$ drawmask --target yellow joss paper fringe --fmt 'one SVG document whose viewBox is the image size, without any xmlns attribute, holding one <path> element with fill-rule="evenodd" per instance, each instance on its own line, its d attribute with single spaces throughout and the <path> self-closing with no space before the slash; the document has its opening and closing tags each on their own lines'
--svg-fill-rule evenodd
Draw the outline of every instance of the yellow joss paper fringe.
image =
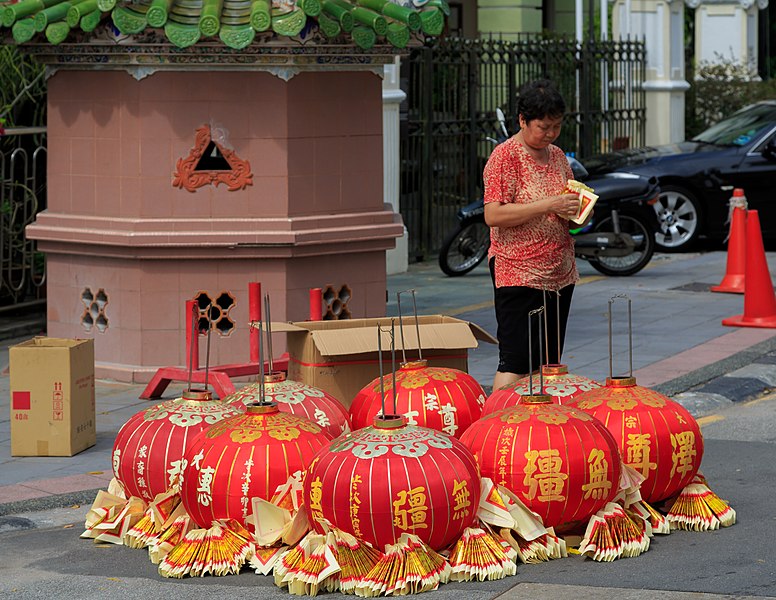
<svg viewBox="0 0 776 600">
<path fill-rule="evenodd" d="M 161 561 L 158 568 L 160 575 L 165 577 L 202 576 L 209 574 L 220 576 L 239 572 L 242 567 L 252 556 L 253 550 L 252 535 L 234 520 L 215 521 L 209 529 L 197 529 L 189 531 L 183 538 Z"/>
<path fill-rule="evenodd" d="M 676 498 L 666 503 L 667 512 L 666 518 L 672 529 L 680 529 L 697 531 L 717 530 L 720 526 L 727 527 L 736 523 L 736 512 L 728 503 L 710 490 L 705 479 L 702 475 L 698 475 L 680 493 Z"/>
<path fill-rule="evenodd" d="M 186 514 L 179 495 L 177 491 L 170 490 L 156 496 L 149 506 L 144 515 L 125 535 L 123 539 L 125 545 L 132 548 L 142 548 L 153 545 L 178 517 Z"/>
<path fill-rule="evenodd" d="M 183 538 L 192 528 L 193 523 L 188 515 L 185 514 L 175 519 L 148 547 L 149 559 L 154 564 L 159 564 L 167 555 Z"/>
<path fill-rule="evenodd" d="M 494 534 L 479 528 L 467 528 L 451 550 L 448 560 L 451 566 L 450 581 L 495 580 L 516 574 L 517 568 L 515 561 L 517 557 L 516 551 L 507 543 Z"/>
<path fill-rule="evenodd" d="M 547 533 L 531 540 L 526 540 L 517 533 L 504 528 L 500 532 L 501 536 L 508 542 L 517 553 L 517 557 L 525 564 L 534 564 L 567 557 L 568 553 L 565 540 L 555 535 L 552 528 L 548 528 Z"/>
<path fill-rule="evenodd" d="M 278 587 L 288 587 L 289 593 L 293 595 L 316 596 L 319 591 L 333 592 L 339 588 L 339 580 L 338 575 L 341 569 L 334 555 L 335 538 L 330 534 L 323 535 L 314 533 L 308 533 L 297 546 L 287 552 L 277 561 L 273 572 L 275 583 Z"/>
<path fill-rule="evenodd" d="M 387 545 L 385 555 L 355 587 L 355 594 L 362 597 L 373 597 L 383 595 L 403 595 L 428 591 L 437 589 L 440 583 L 445 583 L 450 579 L 451 567 L 445 559 L 426 545 L 415 535 L 404 533 L 396 544 Z"/>
<path fill-rule="evenodd" d="M 642 500 L 627 507 L 626 510 L 632 516 L 637 516 L 642 519 L 648 524 L 652 534 L 661 534 L 665 535 L 670 534 L 671 529 L 665 515 L 658 512 L 653 506 Z"/>
<path fill-rule="evenodd" d="M 151 510 L 147 509 L 143 516 L 123 537 L 123 543 L 126 547 L 137 549 L 146 547 L 158 539 L 159 534 L 156 530 L 153 519 L 153 514 Z"/>
<path fill-rule="evenodd" d="M 591 517 L 580 545 L 579 552 L 597 561 L 612 561 L 618 558 L 635 557 L 648 550 L 650 543 L 646 522 L 640 518 L 631 516 L 618 504 L 609 502 L 606 506 Z"/>
<path fill-rule="evenodd" d="M 339 585 L 341 592 L 350 594 L 354 593 L 357 585 L 375 566 L 383 558 L 383 553 L 366 542 L 359 541 L 356 537 L 337 528 L 332 527 L 331 532 L 336 542 L 336 559 L 340 566 Z"/>
</svg>

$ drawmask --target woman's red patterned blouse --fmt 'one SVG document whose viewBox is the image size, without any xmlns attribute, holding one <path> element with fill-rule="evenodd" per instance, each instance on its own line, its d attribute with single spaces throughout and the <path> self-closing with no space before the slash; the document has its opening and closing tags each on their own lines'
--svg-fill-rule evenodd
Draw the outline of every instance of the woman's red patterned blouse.
<svg viewBox="0 0 776 600">
<path fill-rule="evenodd" d="M 520 286 L 556 291 L 578 280 L 573 242 L 568 230 L 569 222 L 552 213 L 536 217 L 520 225 L 509 227 L 492 227 L 489 258 L 495 256 L 495 278 L 497 287 Z M 568 180 L 573 178 L 567 158 L 557 146 L 549 145 L 550 157 L 547 165 L 540 165 L 531 157 L 521 143 L 514 136 L 495 148 L 484 170 L 485 202 L 518 203 L 527 204 L 544 197 L 562 194 Z"/>
</svg>

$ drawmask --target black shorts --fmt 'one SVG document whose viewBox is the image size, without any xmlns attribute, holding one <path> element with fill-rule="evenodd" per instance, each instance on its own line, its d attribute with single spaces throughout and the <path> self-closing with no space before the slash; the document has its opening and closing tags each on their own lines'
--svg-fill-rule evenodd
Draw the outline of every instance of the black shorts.
<svg viewBox="0 0 776 600">
<path fill-rule="evenodd" d="M 489 264 L 494 286 L 494 301 L 497 324 L 497 337 L 499 341 L 499 363 L 497 371 L 523 375 L 538 369 L 541 364 L 561 364 L 566 329 L 574 285 L 569 285 L 556 292 L 520 286 L 495 287 L 494 261 L 492 257 Z M 546 305 L 546 320 L 541 315 L 534 315 L 531 320 L 532 364 L 529 364 L 529 312 Z M 542 335 L 540 341 L 539 328 L 540 318 Z M 558 319 L 558 307 L 560 312 L 560 319 Z"/>
</svg>

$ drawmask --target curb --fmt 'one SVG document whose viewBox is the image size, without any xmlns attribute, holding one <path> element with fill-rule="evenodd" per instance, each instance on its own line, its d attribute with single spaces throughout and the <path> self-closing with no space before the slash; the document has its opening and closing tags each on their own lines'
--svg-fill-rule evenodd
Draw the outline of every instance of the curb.
<svg viewBox="0 0 776 600">
<path fill-rule="evenodd" d="M 62 508 L 78 504 L 91 506 L 100 488 L 85 490 L 41 497 L 0 504 L 0 516 L 7 516 L 25 512 L 34 512 L 57 508 Z"/>
</svg>

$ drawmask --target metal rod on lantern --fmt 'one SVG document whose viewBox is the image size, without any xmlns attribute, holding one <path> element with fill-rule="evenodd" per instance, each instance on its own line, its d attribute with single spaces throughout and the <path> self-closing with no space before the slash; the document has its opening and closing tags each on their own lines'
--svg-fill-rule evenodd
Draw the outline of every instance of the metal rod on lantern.
<svg viewBox="0 0 776 600">
<path fill-rule="evenodd" d="M 263 325 L 261 320 L 258 321 L 259 337 L 259 403 L 263 404 L 265 401 L 265 387 L 264 352 Z"/>
<path fill-rule="evenodd" d="M 210 344 L 212 327 L 211 314 L 212 306 L 212 302 L 209 302 L 207 310 L 207 320 L 208 328 L 207 332 L 206 355 L 206 360 L 204 382 L 204 389 L 207 390 L 208 386 L 209 371 L 210 351 Z"/>
<path fill-rule="evenodd" d="M 190 336 L 192 339 L 189 350 L 189 367 L 187 391 L 191 392 L 191 388 L 193 373 L 193 369 L 194 349 L 195 345 L 193 341 L 194 337 L 198 335 L 198 310 L 196 304 L 192 303 L 191 318 L 191 324 L 190 322 L 191 329 Z"/>
<path fill-rule="evenodd" d="M 403 362 L 406 362 L 406 355 L 404 352 L 405 344 L 404 339 L 403 322 L 400 302 L 401 294 L 409 292 L 412 296 L 413 304 L 413 312 L 415 324 L 418 348 L 418 360 L 422 360 L 422 346 L 420 338 L 419 320 L 416 303 L 415 293 L 415 289 L 402 290 L 404 291 L 397 292 L 397 300 L 398 314 L 400 321 L 399 325 L 402 342 Z"/>
<path fill-rule="evenodd" d="M 629 370 L 628 377 L 632 377 L 633 373 L 632 331 L 632 302 L 630 297 L 625 294 L 618 294 L 611 297 L 609 301 L 608 312 L 608 318 L 609 372 L 610 378 L 614 378 L 613 367 L 613 342 L 612 319 L 612 306 L 616 299 L 621 298 L 627 300 L 628 316 L 628 341 L 629 363 Z"/>
<path fill-rule="evenodd" d="M 270 374 L 274 373 L 273 356 L 271 330 L 270 303 L 270 299 L 269 294 L 266 294 L 264 298 L 265 312 L 265 317 L 267 325 L 267 348 L 269 367 Z"/>
<path fill-rule="evenodd" d="M 561 341 L 561 330 L 560 307 L 560 292 L 559 289 L 556 293 L 556 323 L 557 345 L 557 364 L 561 364 L 562 360 Z"/>
<path fill-rule="evenodd" d="M 529 372 L 529 395 L 533 395 L 533 357 L 532 334 L 532 316 L 544 312 L 544 307 L 540 307 L 540 308 L 529 311 L 528 318 Z M 537 319 L 538 327 L 539 352 L 540 356 L 543 354 L 542 335 L 541 324 L 542 326 L 542 318 L 541 316 Z M 543 373 L 540 365 L 539 372 L 539 395 L 543 394 Z"/>
<path fill-rule="evenodd" d="M 418 315 L 416 303 L 416 298 L 415 289 L 410 289 L 411 293 L 413 302 L 413 311 L 415 320 L 416 332 L 418 343 L 418 356 L 419 360 L 423 360 L 422 357 L 422 346 L 420 338 L 419 320 Z"/>
<path fill-rule="evenodd" d="M 385 402 L 384 375 L 382 351 L 382 346 L 381 337 L 382 331 L 379 322 L 377 326 L 378 342 L 378 354 L 379 372 L 380 390 L 382 414 L 382 417 L 385 417 Z"/>
<path fill-rule="evenodd" d="M 391 357 L 392 379 L 392 388 L 393 408 L 392 415 L 397 415 L 397 395 L 396 382 L 395 339 L 395 319 L 391 319 Z"/>
<path fill-rule="evenodd" d="M 397 309 L 399 321 L 399 325 L 402 345 L 402 362 L 405 363 L 407 362 L 406 357 L 406 353 L 405 349 L 406 347 L 404 335 L 403 321 L 401 309 L 401 297 L 402 291 L 398 291 L 396 295 L 397 301 Z"/>
<path fill-rule="evenodd" d="M 542 290 L 543 294 L 543 306 L 544 312 L 543 317 L 544 323 L 545 345 L 544 359 L 546 364 L 550 364 L 549 357 L 549 349 L 548 330 L 549 330 L 547 321 L 548 319 L 547 301 L 546 296 L 546 290 Z M 541 370 L 541 363 L 540 365 L 539 365 Z"/>
</svg>

